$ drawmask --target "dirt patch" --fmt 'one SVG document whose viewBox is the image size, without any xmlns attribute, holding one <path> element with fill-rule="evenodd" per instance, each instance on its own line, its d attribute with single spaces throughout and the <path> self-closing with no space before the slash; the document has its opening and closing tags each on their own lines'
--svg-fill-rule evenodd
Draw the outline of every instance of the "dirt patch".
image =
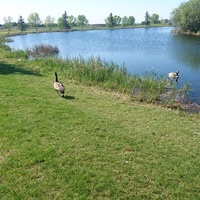
<svg viewBox="0 0 200 200">
<path fill-rule="evenodd" d="M 160 100 L 165 105 L 168 107 L 177 108 L 184 111 L 188 113 L 195 114 L 196 114 L 200 113 L 200 105 L 199 105 L 196 103 L 192 103 L 189 99 L 187 95 L 186 95 L 182 92 L 178 91 L 174 92 L 169 91 L 161 95 Z"/>
</svg>

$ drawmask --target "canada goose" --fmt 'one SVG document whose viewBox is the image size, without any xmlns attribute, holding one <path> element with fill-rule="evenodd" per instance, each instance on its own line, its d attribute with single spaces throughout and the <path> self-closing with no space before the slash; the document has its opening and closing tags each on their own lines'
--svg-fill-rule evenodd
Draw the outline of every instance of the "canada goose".
<svg viewBox="0 0 200 200">
<path fill-rule="evenodd" d="M 58 76 L 56 72 L 54 72 L 54 74 L 56 77 L 56 79 L 54 83 L 54 89 L 59 93 L 57 94 L 62 95 L 63 98 L 64 96 L 64 92 L 65 88 L 63 84 L 62 83 L 58 81 Z"/>
<path fill-rule="evenodd" d="M 179 78 L 179 71 L 175 72 L 168 72 L 168 77 L 171 78 Z"/>
</svg>

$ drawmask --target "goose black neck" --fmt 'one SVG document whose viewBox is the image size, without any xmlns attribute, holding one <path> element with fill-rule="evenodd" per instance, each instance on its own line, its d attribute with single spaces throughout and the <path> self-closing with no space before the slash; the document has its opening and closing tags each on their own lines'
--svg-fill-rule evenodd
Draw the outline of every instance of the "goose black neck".
<svg viewBox="0 0 200 200">
<path fill-rule="evenodd" d="M 55 74 L 56 78 L 56 82 L 58 82 L 58 77 L 56 72 Z"/>
</svg>

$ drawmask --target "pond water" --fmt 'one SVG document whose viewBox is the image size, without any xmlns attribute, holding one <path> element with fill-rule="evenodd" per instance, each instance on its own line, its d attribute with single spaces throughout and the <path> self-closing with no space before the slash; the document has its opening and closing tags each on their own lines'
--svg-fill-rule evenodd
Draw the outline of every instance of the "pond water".
<svg viewBox="0 0 200 200">
<path fill-rule="evenodd" d="M 86 59 L 92 56 L 96 57 L 98 56 L 108 61 L 113 61 L 117 64 L 121 65 L 125 65 L 130 73 L 141 74 L 154 71 L 158 74 L 161 74 L 167 77 L 169 71 L 180 71 L 177 87 L 181 87 L 182 85 L 187 84 L 190 86 L 190 100 L 199 104 L 200 104 L 200 37 L 185 35 L 178 35 L 172 34 L 172 27 L 165 27 L 161 28 L 140 28 L 130 29 L 108 30 L 75 31 L 71 32 L 40 33 L 36 34 L 30 34 L 12 37 L 14 42 L 6 44 L 13 49 L 20 49 L 25 50 L 39 44 L 47 44 L 58 47 L 59 51 L 60 51 L 59 56 L 63 58 L 70 57 L 72 58 L 81 56 Z"/>
</svg>

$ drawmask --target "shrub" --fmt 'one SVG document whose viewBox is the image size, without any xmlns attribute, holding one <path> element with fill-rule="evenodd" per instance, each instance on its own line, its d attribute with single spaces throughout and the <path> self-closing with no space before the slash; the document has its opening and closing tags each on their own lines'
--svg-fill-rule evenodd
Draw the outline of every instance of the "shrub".
<svg viewBox="0 0 200 200">
<path fill-rule="evenodd" d="M 37 57 L 42 57 L 51 56 L 59 53 L 59 51 L 57 47 L 54 47 L 50 45 L 45 45 L 41 44 L 43 45 L 37 45 L 30 50 L 27 50 L 27 51 L 29 55 L 30 56 L 35 57 L 39 56 Z"/>
</svg>

